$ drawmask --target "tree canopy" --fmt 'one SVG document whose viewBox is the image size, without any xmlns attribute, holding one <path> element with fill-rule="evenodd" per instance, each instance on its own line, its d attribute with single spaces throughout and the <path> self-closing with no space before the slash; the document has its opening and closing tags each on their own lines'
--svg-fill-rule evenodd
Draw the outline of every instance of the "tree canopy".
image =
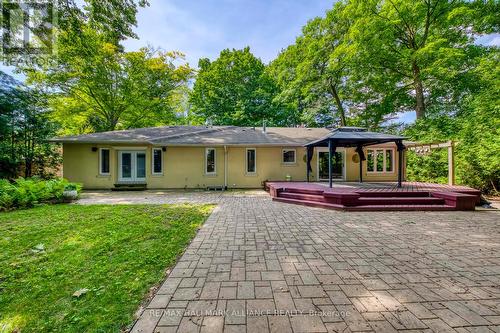
<svg viewBox="0 0 500 333">
<path fill-rule="evenodd" d="M 265 120 L 270 124 L 281 124 L 286 123 L 286 118 L 272 102 L 277 87 L 265 70 L 265 66 L 262 61 L 254 56 L 248 47 L 241 50 L 223 50 L 216 60 L 212 62 L 208 59 L 200 59 L 198 72 L 191 96 L 191 101 L 193 108 L 193 112 L 214 124 L 221 125 L 229 125 L 250 126 L 261 123 Z"/>
<path fill-rule="evenodd" d="M 60 161 L 58 148 L 46 141 L 56 134 L 57 127 L 54 122 L 50 121 L 49 112 L 44 94 L 24 86 L 7 75 L 0 73 L 0 178 L 7 178 L 14 177 L 20 174 L 27 178 L 34 175 L 46 177 L 55 171 Z"/>
<path fill-rule="evenodd" d="M 120 44 L 121 39 L 135 36 L 130 28 L 134 25 L 138 5 L 146 5 L 145 1 L 109 1 L 87 1 L 87 5 L 81 10 L 69 1 L 62 2 L 62 6 L 70 6 L 63 19 L 57 42 L 57 53 L 47 62 L 35 67 L 23 67 L 23 71 L 27 74 L 28 82 L 50 91 L 49 102 L 52 107 L 54 119 L 60 122 L 65 133 L 81 133 L 160 125 L 175 122 L 177 117 L 176 107 L 173 102 L 175 95 L 183 92 L 192 74 L 191 68 L 182 62 L 183 54 L 175 51 L 167 52 L 143 46 L 139 51 L 125 52 Z"/>
</svg>

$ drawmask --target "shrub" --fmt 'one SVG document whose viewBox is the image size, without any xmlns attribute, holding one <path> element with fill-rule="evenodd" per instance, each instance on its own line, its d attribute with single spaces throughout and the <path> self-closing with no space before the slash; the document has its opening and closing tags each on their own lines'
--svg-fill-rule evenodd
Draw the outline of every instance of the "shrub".
<svg viewBox="0 0 500 333">
<path fill-rule="evenodd" d="M 81 187 L 79 184 L 69 183 L 67 180 L 61 179 L 44 180 L 35 177 L 28 179 L 20 178 L 12 183 L 6 180 L 0 180 L 0 210 L 8 210 L 16 208 L 28 208 L 43 203 L 56 203 L 63 202 L 64 198 L 63 192 L 68 189 L 80 191 Z"/>
</svg>

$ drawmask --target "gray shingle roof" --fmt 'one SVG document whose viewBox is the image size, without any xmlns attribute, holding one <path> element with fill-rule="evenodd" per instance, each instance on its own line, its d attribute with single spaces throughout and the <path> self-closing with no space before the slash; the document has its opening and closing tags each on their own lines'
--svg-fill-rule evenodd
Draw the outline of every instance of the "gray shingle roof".
<svg viewBox="0 0 500 333">
<path fill-rule="evenodd" d="M 278 145 L 301 146 L 324 137 L 330 133 L 330 130 L 325 128 L 300 128 L 268 127 L 265 133 L 262 128 L 227 126 L 215 126 L 211 127 L 201 126 L 167 126 L 163 127 L 157 127 L 128 130 L 97 133 L 82 135 L 54 138 L 51 142 L 70 143 L 119 143 L 165 145 Z"/>
</svg>

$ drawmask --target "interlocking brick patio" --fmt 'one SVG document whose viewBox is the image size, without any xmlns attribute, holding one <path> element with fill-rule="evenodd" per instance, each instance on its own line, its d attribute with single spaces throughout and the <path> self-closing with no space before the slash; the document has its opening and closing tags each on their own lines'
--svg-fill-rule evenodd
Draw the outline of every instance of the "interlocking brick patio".
<svg viewBox="0 0 500 333">
<path fill-rule="evenodd" d="M 367 332 L 391 332 L 401 330 L 408 332 L 500 332 L 500 213 L 493 211 L 459 212 L 411 212 L 345 213 L 272 202 L 267 196 L 223 195 L 208 195 L 205 201 L 199 193 L 193 197 L 195 202 L 218 201 L 218 206 L 205 224 L 133 327 L 132 332 Z M 179 196 L 157 198 L 161 202 L 179 202 Z M 190 201 L 188 193 L 182 197 Z"/>
</svg>

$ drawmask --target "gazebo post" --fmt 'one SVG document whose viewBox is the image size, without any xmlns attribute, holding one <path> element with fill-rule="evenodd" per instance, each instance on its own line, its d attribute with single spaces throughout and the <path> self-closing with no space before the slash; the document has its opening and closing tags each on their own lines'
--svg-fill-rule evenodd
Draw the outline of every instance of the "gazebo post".
<svg viewBox="0 0 500 333">
<path fill-rule="evenodd" d="M 363 181 L 363 161 L 366 159 L 363 150 L 363 146 L 361 145 L 357 145 L 356 150 L 357 155 L 358 153 L 359 159 L 359 164 L 360 162 L 359 169 L 359 182 L 362 183 Z"/>
<path fill-rule="evenodd" d="M 398 188 L 401 188 L 402 186 L 403 165 L 403 154 L 405 147 L 402 142 L 401 140 L 396 141 L 396 142 L 398 154 Z"/>
<path fill-rule="evenodd" d="M 310 182 L 310 173 L 309 166 L 306 167 L 307 171 L 307 182 Z"/>
<path fill-rule="evenodd" d="M 363 168 L 363 160 L 360 158 L 359 164 L 360 162 L 359 169 L 359 182 L 362 183 L 363 183 L 363 178 L 362 174 Z"/>
<path fill-rule="evenodd" d="M 332 188 L 332 164 L 333 146 L 331 138 L 328 142 L 329 154 L 328 164 L 329 176 L 329 187 Z"/>
<path fill-rule="evenodd" d="M 310 182 L 310 173 L 312 170 L 311 165 L 311 161 L 313 157 L 314 151 L 314 146 L 307 146 L 306 151 L 306 161 L 307 167 L 306 165 L 307 171 L 307 182 Z"/>
</svg>

